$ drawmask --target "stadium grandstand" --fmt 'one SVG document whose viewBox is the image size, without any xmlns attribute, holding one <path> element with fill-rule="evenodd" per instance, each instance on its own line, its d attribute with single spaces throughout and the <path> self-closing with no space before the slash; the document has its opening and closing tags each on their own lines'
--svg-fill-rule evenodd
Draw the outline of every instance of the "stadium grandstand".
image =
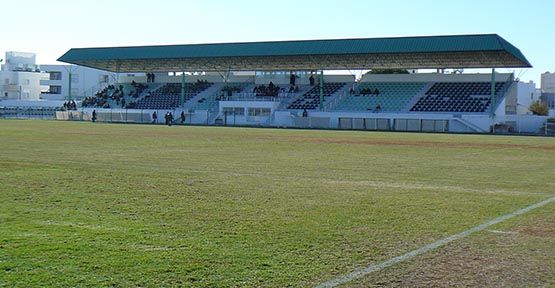
<svg viewBox="0 0 555 288">
<path fill-rule="evenodd" d="M 159 116 L 171 111 L 174 115 L 185 114 L 185 123 L 211 125 L 230 125 L 377 130 L 487 133 L 496 125 L 509 123 L 508 118 L 516 109 L 516 99 L 524 94 L 519 88 L 519 83 L 512 73 L 496 73 L 497 68 L 527 68 L 531 66 L 521 51 L 497 34 L 472 35 L 323 40 L 207 44 L 160 46 L 94 48 L 73 48 L 60 57 L 59 61 L 117 73 L 117 83 L 84 100 L 81 110 L 68 113 L 58 112 L 59 118 L 89 119 L 94 109 L 99 121 L 132 122 L 152 122 L 151 114 L 156 110 Z M 488 69 L 487 73 L 475 74 L 453 73 L 439 73 L 447 69 Z M 333 71 L 378 71 L 387 71 L 379 74 L 370 72 L 357 79 L 353 74 L 340 74 Z M 422 71 L 433 68 L 437 73 L 387 73 L 400 70 L 405 71 Z"/>
</svg>

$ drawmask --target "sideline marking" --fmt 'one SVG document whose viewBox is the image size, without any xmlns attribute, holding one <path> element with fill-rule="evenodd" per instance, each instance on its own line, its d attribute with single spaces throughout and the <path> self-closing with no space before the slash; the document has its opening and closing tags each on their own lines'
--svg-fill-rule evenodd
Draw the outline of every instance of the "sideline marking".
<svg viewBox="0 0 555 288">
<path fill-rule="evenodd" d="M 404 254 L 376 264 L 371 265 L 365 268 L 357 269 L 352 272 L 320 284 L 315 287 L 320 288 L 334 287 L 362 277 L 374 272 L 381 270 L 430 251 L 479 231 L 483 230 L 491 226 L 541 207 L 555 201 L 555 196 L 550 198 L 524 208 L 520 209 L 508 214 L 501 216 L 459 233 L 442 239 L 417 249 Z"/>
</svg>

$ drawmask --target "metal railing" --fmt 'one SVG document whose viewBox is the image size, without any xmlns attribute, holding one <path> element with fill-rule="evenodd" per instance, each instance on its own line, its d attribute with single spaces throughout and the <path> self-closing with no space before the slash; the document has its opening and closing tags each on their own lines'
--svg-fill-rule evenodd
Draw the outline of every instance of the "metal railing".
<svg viewBox="0 0 555 288">
<path fill-rule="evenodd" d="M 0 118 L 9 119 L 45 119 L 51 120 L 55 119 L 55 113 L 62 109 L 55 107 L 0 107 Z"/>
<path fill-rule="evenodd" d="M 157 110 L 149 109 L 102 109 L 80 108 L 82 109 L 67 111 L 56 111 L 54 119 L 64 121 L 93 121 L 93 110 L 96 114 L 95 122 L 116 123 L 155 124 L 165 124 L 165 116 L 169 111 L 173 116 L 172 124 L 209 125 L 208 120 L 210 116 L 210 111 L 202 110 L 164 109 Z M 181 112 L 184 113 L 185 118 L 182 121 Z M 156 118 L 154 118 L 154 114 L 156 114 Z"/>
<path fill-rule="evenodd" d="M 221 100 L 222 101 L 259 101 L 278 102 L 282 101 L 285 99 L 289 99 L 293 93 L 280 93 L 276 96 L 259 96 L 258 97 L 256 93 L 246 92 L 242 92 L 240 93 L 235 93 L 234 92 L 232 96 L 225 96 L 225 94 Z"/>
</svg>

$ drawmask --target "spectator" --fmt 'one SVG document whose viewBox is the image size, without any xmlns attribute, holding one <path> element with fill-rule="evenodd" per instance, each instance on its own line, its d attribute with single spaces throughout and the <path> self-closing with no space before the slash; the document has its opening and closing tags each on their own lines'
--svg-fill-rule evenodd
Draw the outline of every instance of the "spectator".
<svg viewBox="0 0 555 288">
<path fill-rule="evenodd" d="M 375 108 L 375 112 L 377 113 L 381 112 L 381 105 L 378 103 Z"/>
<path fill-rule="evenodd" d="M 91 119 L 93 123 L 95 123 L 97 118 L 97 115 L 96 110 L 93 110 L 92 113 L 92 117 Z"/>
<path fill-rule="evenodd" d="M 173 121 L 173 116 L 171 112 L 167 112 L 165 115 L 165 121 L 166 125 L 171 126 Z"/>
<path fill-rule="evenodd" d="M 290 77 L 290 85 L 293 86 L 295 85 L 297 76 L 291 72 Z"/>
<path fill-rule="evenodd" d="M 302 113 L 302 117 L 306 117 L 304 118 L 308 117 L 308 113 L 306 109 L 307 108 L 305 108 Z"/>
<path fill-rule="evenodd" d="M 156 124 L 157 122 L 157 114 L 155 110 L 152 115 L 152 124 Z"/>
<path fill-rule="evenodd" d="M 375 96 L 376 95 L 379 95 L 380 93 L 380 92 L 377 87 L 374 91 Z"/>
<path fill-rule="evenodd" d="M 310 78 L 309 79 L 310 86 L 314 86 L 315 84 L 315 79 L 313 75 L 311 74 Z"/>
<path fill-rule="evenodd" d="M 181 120 L 181 124 L 185 124 L 186 117 L 184 111 L 182 111 L 180 115 Z"/>
</svg>

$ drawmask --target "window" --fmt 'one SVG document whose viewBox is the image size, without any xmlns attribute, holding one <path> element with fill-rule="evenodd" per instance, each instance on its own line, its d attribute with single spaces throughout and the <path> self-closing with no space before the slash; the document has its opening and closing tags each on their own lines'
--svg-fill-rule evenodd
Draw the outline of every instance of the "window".
<svg viewBox="0 0 555 288">
<path fill-rule="evenodd" d="M 71 91 L 71 95 L 73 96 L 77 96 L 79 91 L 77 88 L 72 88 Z"/>
<path fill-rule="evenodd" d="M 52 80 L 61 80 L 62 78 L 62 73 L 60 72 L 49 72 L 49 77 L 50 75 L 49 79 Z"/>
<path fill-rule="evenodd" d="M 99 78 L 99 83 L 108 83 L 109 77 L 108 75 L 104 74 L 105 75 L 100 75 Z"/>
<path fill-rule="evenodd" d="M 244 115 L 244 108 L 240 107 L 224 107 L 223 109 L 223 113 L 226 115 L 235 115 L 240 116 Z"/>
<path fill-rule="evenodd" d="M 71 83 L 75 83 L 73 84 L 79 83 L 79 74 L 76 74 L 72 73 L 71 76 Z"/>
<path fill-rule="evenodd" d="M 271 114 L 271 109 L 269 108 L 249 108 L 248 111 L 248 116 L 255 117 L 269 117 Z"/>
<path fill-rule="evenodd" d="M 28 79 L 24 79 L 23 81 L 23 85 L 30 85 L 30 80 Z"/>
<path fill-rule="evenodd" d="M 61 86 L 57 85 L 53 85 L 49 86 L 48 94 L 61 94 Z"/>
</svg>

